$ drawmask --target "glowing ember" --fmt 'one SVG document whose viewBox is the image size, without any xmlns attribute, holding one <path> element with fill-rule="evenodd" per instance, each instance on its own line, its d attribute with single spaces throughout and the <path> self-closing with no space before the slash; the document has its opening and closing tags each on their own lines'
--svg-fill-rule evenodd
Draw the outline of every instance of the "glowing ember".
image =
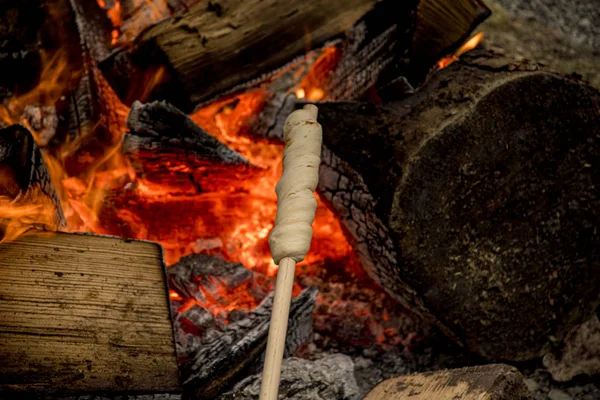
<svg viewBox="0 0 600 400">
<path fill-rule="evenodd" d="M 450 56 L 444 58 L 438 62 L 438 67 L 441 69 L 445 68 L 457 60 L 463 54 L 476 48 L 481 41 L 483 40 L 484 36 L 483 32 L 479 32 L 466 41 L 455 53 Z"/>
</svg>

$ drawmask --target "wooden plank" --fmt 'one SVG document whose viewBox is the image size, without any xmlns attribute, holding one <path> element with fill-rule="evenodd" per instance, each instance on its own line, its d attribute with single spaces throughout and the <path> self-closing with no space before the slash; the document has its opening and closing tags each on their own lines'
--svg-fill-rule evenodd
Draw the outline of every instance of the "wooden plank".
<svg viewBox="0 0 600 400">
<path fill-rule="evenodd" d="M 179 377 L 166 284 L 162 250 L 158 244 L 91 235 L 59 233 L 28 233 L 15 241 L 0 245 L 0 360 L 0 392 L 39 391 L 46 393 L 88 393 L 92 392 L 153 393 L 170 393 L 179 391 Z"/>
<path fill-rule="evenodd" d="M 379 384 L 363 400 L 429 400 L 433 399 L 440 400 L 521 400 L 530 399 L 529 392 L 523 381 L 523 377 L 516 368 L 502 364 L 489 365 L 402 376 L 389 379 Z"/>
</svg>

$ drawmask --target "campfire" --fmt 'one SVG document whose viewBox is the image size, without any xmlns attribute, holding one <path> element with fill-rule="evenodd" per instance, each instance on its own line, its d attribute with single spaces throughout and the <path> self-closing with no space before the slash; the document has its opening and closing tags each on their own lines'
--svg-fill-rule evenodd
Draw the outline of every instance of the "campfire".
<svg viewBox="0 0 600 400">
<path fill-rule="evenodd" d="M 286 349 L 291 358 L 283 373 L 282 390 L 286 394 L 285 381 L 304 369 L 327 370 L 339 365 L 338 375 L 320 377 L 331 393 L 322 398 L 358 398 L 411 362 L 414 372 L 463 365 L 469 353 L 487 361 L 525 362 L 548 355 L 593 314 L 599 288 L 596 229 L 599 218 L 594 181 L 598 176 L 598 93 L 584 83 L 525 60 L 514 60 L 479 46 L 485 35 L 476 28 L 491 12 L 481 0 L 420 0 L 398 5 L 391 1 L 310 1 L 295 5 L 276 0 L 258 2 L 187 0 L 30 0 L 9 6 L 2 16 L 9 51 L 24 50 L 4 64 L 23 75 L 0 83 L 0 254 L 9 266 L 25 248 L 81 249 L 80 265 L 97 261 L 100 271 L 131 253 L 166 271 L 168 310 L 177 352 L 178 373 L 157 373 L 155 388 L 147 375 L 139 385 L 134 372 L 110 385 L 96 383 L 91 365 L 76 385 L 49 378 L 37 388 L 46 393 L 176 393 L 172 381 L 178 374 L 187 396 L 198 398 L 250 398 L 256 374 L 260 374 L 277 269 L 267 243 L 278 210 L 275 187 L 282 173 L 283 125 L 288 114 L 308 103 L 318 104 L 324 139 L 312 243 L 308 255 L 297 267 Z M 11 390 L 32 390 L 31 376 L 51 368 L 45 364 L 23 372 L 14 364 L 0 382 Z M 368 356 L 396 366 L 355 383 L 354 367 Z M 528 311 L 511 321 L 517 303 Z M 310 396 L 298 378 L 300 398 Z"/>
</svg>

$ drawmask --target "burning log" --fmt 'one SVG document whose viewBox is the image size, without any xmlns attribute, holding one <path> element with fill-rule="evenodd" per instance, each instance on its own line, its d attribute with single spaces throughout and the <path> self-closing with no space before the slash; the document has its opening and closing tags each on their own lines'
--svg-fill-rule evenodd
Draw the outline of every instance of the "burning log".
<svg viewBox="0 0 600 400">
<path fill-rule="evenodd" d="M 122 99 L 129 93 L 131 77 L 148 69 L 168 66 L 171 83 L 161 86 L 162 96 L 183 110 L 190 109 L 192 105 L 274 70 L 306 51 L 308 33 L 311 47 L 320 44 L 341 34 L 374 6 L 375 0 L 347 2 L 343 4 L 335 1 L 312 1 L 294 4 L 273 0 L 267 2 L 222 0 L 208 3 L 199 2 L 185 11 L 163 21 L 141 33 L 136 39 L 131 50 L 124 50 L 115 53 L 100 65 L 113 87 L 121 89 L 119 94 Z M 188 98 L 182 104 L 181 93 L 186 93 Z"/>
<path fill-rule="evenodd" d="M 421 18 L 430 18 L 426 25 L 436 25 L 436 21 L 460 14 L 461 18 L 450 18 L 451 32 L 443 40 L 434 36 L 413 38 L 416 21 L 417 1 L 404 2 L 399 12 L 397 2 L 387 1 L 318 2 L 313 1 L 294 4 L 273 0 L 265 3 L 227 1 L 199 3 L 143 31 L 136 39 L 131 48 L 119 50 L 99 64 L 106 77 L 117 90 L 120 98 L 129 104 L 136 96 L 135 80 L 130 77 L 150 72 L 160 75 L 160 83 L 153 92 L 153 98 L 166 99 L 186 112 L 197 104 L 239 87 L 246 87 L 276 75 L 277 69 L 306 52 L 307 39 L 311 47 L 316 48 L 347 33 L 346 41 L 334 51 L 332 65 L 328 64 L 323 72 L 329 75 L 321 91 L 333 98 L 362 91 L 379 81 L 386 83 L 402 74 L 410 58 L 410 47 L 425 45 L 427 49 L 444 47 L 436 56 L 441 57 L 462 39 L 483 19 L 489 15 L 489 10 L 478 0 L 464 0 L 459 3 L 436 0 L 423 0 L 435 4 L 422 7 Z M 355 86 L 348 87 L 349 77 Z"/>
<path fill-rule="evenodd" d="M 257 362 L 262 359 L 266 346 L 271 312 L 274 295 L 270 295 L 254 310 L 245 318 L 230 324 L 221 332 L 210 331 L 204 335 L 205 339 L 194 358 L 182 366 L 182 374 L 184 378 L 184 387 L 187 392 L 196 394 L 196 398 L 211 399 L 221 394 L 236 383 L 242 373 L 246 372 L 253 367 L 257 369 Z M 291 356 L 298 346 L 307 343 L 312 337 L 312 313 L 315 303 L 317 292 L 315 288 L 308 288 L 292 300 L 289 317 L 288 336 L 286 343 L 286 355 Z"/>
<path fill-rule="evenodd" d="M 480 366 L 404 376 L 389 379 L 379 384 L 363 400 L 399 400 L 407 398 L 415 400 L 444 399 L 452 399 L 459 398 L 465 400 L 487 399 L 504 400 L 526 400 L 531 398 L 522 376 L 516 368 L 502 364 L 491 364 L 493 365 Z"/>
<path fill-rule="evenodd" d="M 0 226 L 3 239 L 12 239 L 30 227 L 31 223 L 50 230 L 66 230 L 66 222 L 59 199 L 52 184 L 48 170 L 43 160 L 41 153 L 29 131 L 18 124 L 0 130 Z"/>
<path fill-rule="evenodd" d="M 18 240 L 0 245 L 0 295 L 3 307 L 0 311 L 0 356 L 3 360 L 0 367 L 0 392 L 22 398 L 31 392 L 41 392 L 45 395 L 72 395 L 98 393 L 108 394 L 180 393 L 179 374 L 175 351 L 161 248 L 157 244 L 90 235 L 57 233 L 24 234 Z"/>
<path fill-rule="evenodd" d="M 340 216 L 367 273 L 402 302 L 426 315 L 433 314 L 449 334 L 455 333 L 472 351 L 490 359 L 526 360 L 543 355 L 552 343 L 562 340 L 570 329 L 590 316 L 598 300 L 600 276 L 597 272 L 600 237 L 595 228 L 600 221 L 596 183 L 600 177 L 600 151 L 596 136 L 600 130 L 597 91 L 574 79 L 539 70 L 536 66 L 488 54 L 476 53 L 438 73 L 419 93 L 402 102 L 379 105 L 348 103 L 323 103 L 319 108 L 325 144 L 319 189 Z"/>
</svg>

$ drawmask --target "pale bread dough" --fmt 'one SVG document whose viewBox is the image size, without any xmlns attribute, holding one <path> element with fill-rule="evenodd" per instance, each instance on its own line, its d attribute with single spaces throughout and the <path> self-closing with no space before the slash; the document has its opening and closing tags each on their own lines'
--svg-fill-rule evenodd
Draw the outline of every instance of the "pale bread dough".
<svg viewBox="0 0 600 400">
<path fill-rule="evenodd" d="M 275 225 L 269 236 L 269 244 L 274 262 L 278 264 L 284 257 L 289 257 L 298 262 L 302 261 L 309 250 L 313 232 L 311 225 L 314 220 L 317 204 L 314 193 L 317 186 L 322 142 L 322 128 L 316 120 L 318 109 L 313 105 L 306 105 L 304 109 L 295 111 L 287 118 L 284 129 L 285 148 L 283 158 L 283 170 L 282 175 L 276 187 L 278 203 Z"/>
</svg>

